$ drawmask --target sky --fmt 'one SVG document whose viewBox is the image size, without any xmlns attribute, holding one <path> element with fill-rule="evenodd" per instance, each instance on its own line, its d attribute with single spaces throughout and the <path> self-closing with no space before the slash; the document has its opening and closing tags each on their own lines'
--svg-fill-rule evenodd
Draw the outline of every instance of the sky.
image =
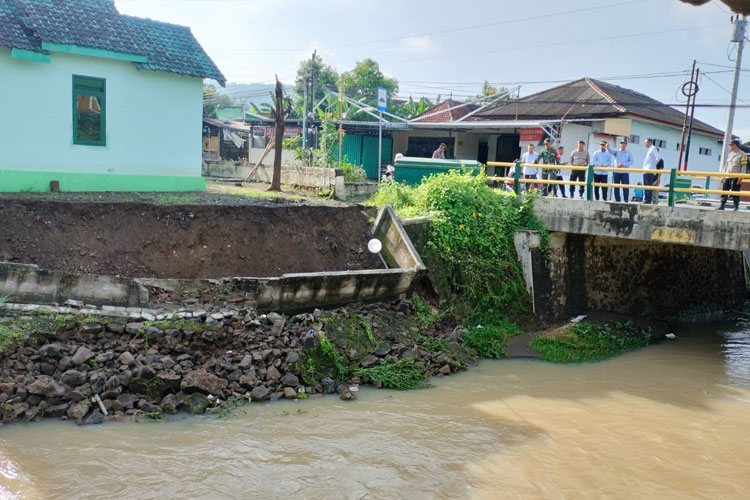
<svg viewBox="0 0 750 500">
<path fill-rule="evenodd" d="M 371 57 L 380 63 L 382 73 L 397 78 L 400 84 L 399 96 L 440 96 L 461 99 L 478 94 L 483 82 L 519 89 L 522 96 L 587 76 L 602 79 L 646 94 L 665 103 L 685 103 L 680 89 L 688 79 L 694 58 L 702 72 L 697 100 L 696 117 L 718 128 L 725 128 L 737 44 L 730 44 L 730 13 L 727 7 L 717 0 L 697 8 L 676 0 L 514 0 L 397 0 L 114 0 L 121 13 L 188 26 L 231 83 L 272 82 L 276 74 L 283 81 L 291 83 L 301 60 L 310 58 L 313 50 L 338 71 L 350 71 L 358 61 Z M 733 133 L 750 141 L 750 52 L 745 53 L 737 103 L 749 109 L 737 109 Z"/>
</svg>

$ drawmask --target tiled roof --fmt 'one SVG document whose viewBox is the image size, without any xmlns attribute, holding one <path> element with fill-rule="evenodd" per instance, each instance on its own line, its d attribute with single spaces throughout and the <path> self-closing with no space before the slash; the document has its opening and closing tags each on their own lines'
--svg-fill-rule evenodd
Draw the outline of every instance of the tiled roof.
<svg viewBox="0 0 750 500">
<path fill-rule="evenodd" d="M 584 78 L 513 101 L 507 102 L 474 115 L 473 119 L 480 120 L 517 119 L 521 120 L 534 119 L 578 119 L 634 116 L 682 127 L 684 118 L 683 113 L 644 94 L 609 83 L 589 78 Z M 722 131 L 696 119 L 693 129 L 717 135 L 723 135 Z"/>
<path fill-rule="evenodd" d="M 41 52 L 41 40 L 33 34 L 32 30 L 28 29 L 21 20 L 20 14 L 12 0 L 0 0 L 0 46 L 4 46 L 32 51 Z"/>
<path fill-rule="evenodd" d="M 139 69 L 163 71 L 189 76 L 211 78 L 224 84 L 225 78 L 194 37 L 189 28 L 120 14 L 115 7 L 113 0 L 0 0 L 0 45 L 41 52 L 40 40 L 58 44 L 67 44 L 147 56 L 147 63 L 136 63 Z"/>
<path fill-rule="evenodd" d="M 453 122 L 465 116 L 477 108 L 475 105 L 467 104 L 455 109 L 451 109 L 464 103 L 448 99 L 412 119 L 420 123 L 446 123 Z"/>
</svg>

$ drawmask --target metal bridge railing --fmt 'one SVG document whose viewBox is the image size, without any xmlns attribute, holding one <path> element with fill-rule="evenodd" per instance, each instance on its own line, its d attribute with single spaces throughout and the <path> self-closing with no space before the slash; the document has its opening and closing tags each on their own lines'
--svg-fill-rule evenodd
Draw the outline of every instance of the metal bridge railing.
<svg viewBox="0 0 750 500">
<path fill-rule="evenodd" d="M 646 191 L 667 192 L 667 199 L 669 207 L 674 206 L 676 193 L 699 194 L 709 194 L 733 196 L 743 196 L 743 191 L 726 191 L 718 189 L 710 189 L 711 179 L 732 178 L 740 179 L 740 185 L 745 180 L 750 178 L 750 173 L 742 174 L 728 174 L 714 172 L 667 170 L 659 170 L 628 168 L 583 166 L 530 164 L 523 164 L 519 162 L 487 162 L 486 166 L 501 167 L 514 167 L 514 177 L 505 177 L 489 176 L 488 180 L 504 182 L 513 182 L 513 188 L 516 194 L 520 194 L 522 184 L 538 184 L 572 186 L 584 186 L 586 190 L 586 200 L 593 200 L 594 187 L 633 189 L 642 189 Z M 669 176 L 669 184 L 665 186 L 602 183 L 594 182 L 594 170 L 612 172 L 651 174 Z M 524 167 L 540 169 L 561 169 L 587 172 L 586 181 L 569 181 L 553 179 L 529 179 L 522 177 L 522 171 Z M 689 187 L 676 187 L 676 181 L 679 176 L 697 180 L 705 180 L 705 188 Z"/>
</svg>

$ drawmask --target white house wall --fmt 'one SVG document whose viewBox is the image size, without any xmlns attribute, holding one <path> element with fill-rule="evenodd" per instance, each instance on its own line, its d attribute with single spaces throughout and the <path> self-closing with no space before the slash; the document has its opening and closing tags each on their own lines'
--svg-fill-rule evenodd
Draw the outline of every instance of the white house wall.
<svg viewBox="0 0 750 500">
<path fill-rule="evenodd" d="M 201 151 L 202 79 L 160 72 L 138 71 L 133 63 L 90 57 L 53 53 L 48 64 L 11 59 L 9 49 L 0 46 L 0 95 L 4 96 L 0 120 L 0 142 L 2 146 L 0 170 L 27 170 L 36 171 L 201 177 Z M 106 79 L 106 147 L 73 145 L 72 75 L 80 75 Z"/>
</svg>

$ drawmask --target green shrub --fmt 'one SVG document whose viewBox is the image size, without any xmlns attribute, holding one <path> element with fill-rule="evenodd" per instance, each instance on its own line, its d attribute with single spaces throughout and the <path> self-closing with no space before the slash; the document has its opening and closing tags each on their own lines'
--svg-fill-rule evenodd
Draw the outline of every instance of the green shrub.
<svg viewBox="0 0 750 500">
<path fill-rule="evenodd" d="M 515 194 L 503 192 L 487 187 L 485 175 L 471 175 L 453 172 L 427 177 L 419 186 L 412 188 L 399 184 L 383 184 L 370 201 L 375 207 L 390 203 L 400 216 L 430 215 L 432 219 L 429 239 L 422 255 L 438 255 L 441 263 L 435 267 L 427 263 L 433 274 L 438 274 L 437 284 L 445 286 L 441 294 L 450 300 L 455 318 L 467 324 L 492 323 L 497 311 L 502 311 L 506 317 L 513 318 L 530 312 L 530 302 L 514 243 L 514 232 L 524 229 L 541 231 L 543 238 L 542 249 L 547 249 L 549 237 L 541 223 L 532 213 L 532 195 L 519 199 Z"/>
<path fill-rule="evenodd" d="M 355 370 L 354 374 L 362 378 L 363 382 L 374 384 L 378 382 L 383 382 L 383 387 L 398 390 L 408 390 L 420 388 L 425 386 L 428 378 L 428 373 L 424 366 L 416 362 L 412 359 L 402 359 L 397 361 L 385 360 L 381 360 L 378 365 L 368 368 L 363 368 Z"/>
<path fill-rule="evenodd" d="M 514 323 L 507 320 L 498 320 L 493 324 L 474 327 L 463 333 L 462 338 L 466 346 L 476 351 L 479 356 L 490 359 L 499 359 L 505 355 L 505 344 L 509 337 L 522 333 L 519 327 Z"/>
<path fill-rule="evenodd" d="M 650 330 L 639 327 L 631 322 L 599 324 L 583 322 L 544 334 L 532 340 L 529 345 L 544 356 L 544 360 L 561 363 L 566 363 L 601 360 L 613 357 L 624 352 L 644 347 L 651 342 L 651 335 Z"/>
</svg>

